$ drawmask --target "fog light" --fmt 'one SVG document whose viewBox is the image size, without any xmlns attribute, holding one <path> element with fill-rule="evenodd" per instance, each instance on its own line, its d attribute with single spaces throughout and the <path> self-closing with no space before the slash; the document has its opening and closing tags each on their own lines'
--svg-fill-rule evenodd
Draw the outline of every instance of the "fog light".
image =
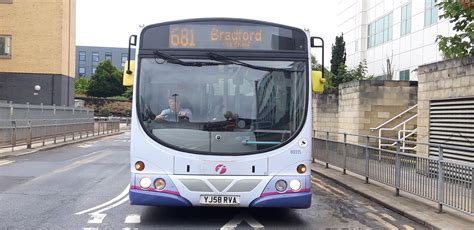
<svg viewBox="0 0 474 230">
<path fill-rule="evenodd" d="M 143 189 L 147 189 L 151 186 L 152 182 L 151 179 L 150 179 L 146 177 L 145 177 L 141 179 L 140 182 L 140 187 Z"/>
<path fill-rule="evenodd" d="M 306 169 L 306 165 L 302 164 L 301 164 L 297 166 L 297 172 L 301 174 L 304 174 L 305 173 L 307 168 Z"/>
<path fill-rule="evenodd" d="M 300 181 L 295 179 L 296 180 L 292 180 L 290 183 L 290 188 L 294 191 L 299 191 L 301 188 L 301 183 Z"/>
<path fill-rule="evenodd" d="M 145 164 L 141 161 L 137 161 L 135 164 L 135 168 L 137 171 L 141 171 L 145 168 Z"/>
<path fill-rule="evenodd" d="M 157 179 L 156 179 L 154 183 L 155 187 L 155 189 L 160 191 L 164 189 L 166 187 L 166 183 L 164 179 L 160 178 L 159 178 Z"/>
<path fill-rule="evenodd" d="M 282 192 L 286 190 L 287 186 L 286 180 L 285 182 L 284 180 L 279 180 L 275 183 L 275 187 L 278 192 Z"/>
</svg>

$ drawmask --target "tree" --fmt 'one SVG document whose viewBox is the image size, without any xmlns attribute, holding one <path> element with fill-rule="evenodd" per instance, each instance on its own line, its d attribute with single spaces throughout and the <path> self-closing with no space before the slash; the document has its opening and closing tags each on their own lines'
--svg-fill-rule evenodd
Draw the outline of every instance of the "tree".
<svg viewBox="0 0 474 230">
<path fill-rule="evenodd" d="M 446 58 L 460 58 L 474 56 L 474 11 L 471 7 L 471 3 L 463 0 L 464 4 L 461 4 L 461 0 L 442 0 L 437 5 L 445 14 L 440 15 L 440 19 L 444 18 L 449 19 L 450 22 L 454 24 L 453 30 L 457 33 L 453 36 L 449 37 L 438 35 L 436 40 L 438 44 L 439 49 Z"/>
<path fill-rule="evenodd" d="M 331 69 L 331 73 L 335 76 L 334 82 L 337 86 L 338 85 L 340 84 L 341 80 L 339 77 L 339 70 L 341 65 L 345 65 L 346 59 L 345 42 L 343 38 L 343 34 L 340 35 L 342 36 L 336 36 L 335 44 L 332 47 Z"/>
<path fill-rule="evenodd" d="M 86 77 L 82 76 L 75 82 L 75 94 L 78 94 L 87 95 L 88 85 L 89 87 L 89 81 Z"/>
<path fill-rule="evenodd" d="M 92 76 L 89 82 L 89 86 L 87 91 L 89 96 L 102 97 L 106 97 L 122 95 L 125 91 L 125 87 L 122 84 L 122 72 L 112 65 L 111 60 L 107 60 L 100 63 L 97 68 L 95 73 Z"/>
</svg>

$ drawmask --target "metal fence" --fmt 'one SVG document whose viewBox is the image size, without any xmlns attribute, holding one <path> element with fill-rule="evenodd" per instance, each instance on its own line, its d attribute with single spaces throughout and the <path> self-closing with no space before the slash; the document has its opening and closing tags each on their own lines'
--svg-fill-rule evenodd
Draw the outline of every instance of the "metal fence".
<svg viewBox="0 0 474 230">
<path fill-rule="evenodd" d="M 0 126 L 0 148 L 6 148 L 11 147 L 13 152 L 15 146 L 27 145 L 27 148 L 31 148 L 33 143 L 42 143 L 43 147 L 47 141 L 55 143 L 58 141 L 65 141 L 68 139 L 73 139 L 120 131 L 120 121 L 94 121 L 94 118 L 79 118 L 77 119 L 46 119 L 24 120 L 15 120 L 3 121 L 3 126 Z M 11 125 L 6 126 L 7 122 Z"/>
<path fill-rule="evenodd" d="M 21 122 L 30 120 L 32 119 L 38 122 L 42 120 L 50 120 L 55 119 L 61 121 L 67 121 L 70 119 L 74 119 L 93 118 L 94 110 L 85 108 L 80 108 L 59 106 L 51 105 L 53 106 L 39 105 L 22 104 L 4 103 L 0 103 L 0 127 L 10 127 L 10 122 L 14 120 Z"/>
<path fill-rule="evenodd" d="M 474 214 L 474 188 L 473 184 L 474 172 L 474 164 L 443 159 L 443 145 L 436 145 L 440 158 L 424 157 L 414 154 L 408 154 L 400 152 L 400 146 L 404 143 L 400 140 L 391 140 L 397 142 L 396 151 L 374 147 L 370 143 L 378 143 L 380 138 L 342 133 L 335 133 L 316 131 L 313 140 L 313 158 L 326 163 L 326 167 L 333 165 L 343 169 L 343 175 L 348 170 L 365 177 L 366 183 L 373 180 L 395 188 L 395 195 L 399 195 L 400 190 L 437 202 L 440 213 L 445 205 L 472 215 Z M 365 144 L 357 144 L 349 142 L 354 139 L 365 138 Z M 423 145 L 436 146 L 427 143 L 417 143 Z"/>
</svg>

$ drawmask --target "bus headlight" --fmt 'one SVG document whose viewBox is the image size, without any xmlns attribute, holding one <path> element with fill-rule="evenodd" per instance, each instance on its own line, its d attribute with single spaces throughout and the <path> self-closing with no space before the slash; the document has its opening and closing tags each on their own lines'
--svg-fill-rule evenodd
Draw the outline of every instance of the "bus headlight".
<svg viewBox="0 0 474 230">
<path fill-rule="evenodd" d="M 295 179 L 291 181 L 290 184 L 290 188 L 294 191 L 299 191 L 301 188 L 301 182 L 298 180 Z"/>
<path fill-rule="evenodd" d="M 166 183 L 164 179 L 160 178 L 159 178 L 157 179 L 156 179 L 154 183 L 155 187 L 155 189 L 160 191 L 164 189 L 166 187 Z"/>
<path fill-rule="evenodd" d="M 150 178 L 145 177 L 141 179 L 139 183 L 141 188 L 146 189 L 147 189 L 151 186 L 152 182 Z"/>
<path fill-rule="evenodd" d="M 275 188 L 278 192 L 282 192 L 286 190 L 287 186 L 287 185 L 286 181 L 282 180 L 278 180 L 275 184 Z"/>
</svg>

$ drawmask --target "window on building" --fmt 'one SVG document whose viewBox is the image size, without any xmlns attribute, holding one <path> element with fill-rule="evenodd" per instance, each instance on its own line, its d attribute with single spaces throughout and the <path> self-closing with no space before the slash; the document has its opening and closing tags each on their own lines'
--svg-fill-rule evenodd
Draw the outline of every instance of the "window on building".
<svg viewBox="0 0 474 230">
<path fill-rule="evenodd" d="M 0 35 L 0 58 L 10 58 L 11 56 L 11 36 L 7 35 Z"/>
<path fill-rule="evenodd" d="M 393 27 L 392 18 L 392 13 L 389 14 L 369 24 L 368 29 L 368 48 L 370 48 L 384 43 L 392 39 L 392 31 Z"/>
<path fill-rule="evenodd" d="M 96 70 L 96 67 L 93 67 L 92 70 L 92 74 L 95 74 Z"/>
<path fill-rule="evenodd" d="M 86 52 L 84 51 L 80 51 L 79 54 L 79 60 L 81 61 L 85 61 L 86 59 Z"/>
<path fill-rule="evenodd" d="M 402 70 L 404 71 L 400 71 L 400 74 L 399 79 L 402 81 L 409 81 L 410 79 L 410 74 L 409 70 Z"/>
<path fill-rule="evenodd" d="M 85 74 L 85 68 L 83 67 L 79 67 L 79 70 L 78 71 L 80 76 L 86 75 Z"/>
<path fill-rule="evenodd" d="M 112 53 L 110 52 L 106 52 L 105 55 L 105 60 L 108 60 L 112 61 Z"/>
<path fill-rule="evenodd" d="M 97 52 L 93 52 L 92 55 L 92 61 L 95 62 L 99 62 L 99 53 Z"/>
<path fill-rule="evenodd" d="M 125 64 L 125 63 L 128 59 L 128 54 L 126 53 L 122 53 L 121 56 L 122 68 Z"/>
<path fill-rule="evenodd" d="M 85 65 L 86 61 L 86 52 L 84 51 L 79 51 L 79 65 Z"/>
<path fill-rule="evenodd" d="M 401 36 L 405 35 L 411 32 L 411 3 L 409 3 L 401 7 Z"/>
<path fill-rule="evenodd" d="M 429 26 L 437 22 L 438 16 L 438 9 L 436 5 L 436 0 L 425 0 L 425 26 Z"/>
</svg>

